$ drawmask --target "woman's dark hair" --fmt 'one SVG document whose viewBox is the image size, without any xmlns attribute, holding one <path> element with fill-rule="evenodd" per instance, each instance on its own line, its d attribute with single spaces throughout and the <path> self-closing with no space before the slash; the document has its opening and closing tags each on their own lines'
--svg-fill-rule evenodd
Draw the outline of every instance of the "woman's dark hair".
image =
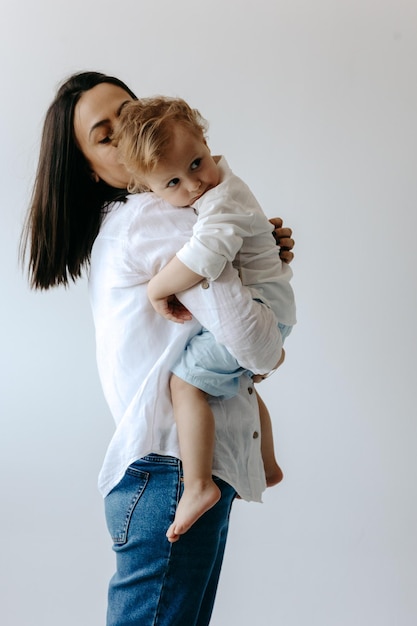
<svg viewBox="0 0 417 626">
<path fill-rule="evenodd" d="M 137 99 L 134 93 L 119 79 L 96 72 L 84 72 L 73 75 L 62 84 L 47 112 L 44 124 L 37 172 L 31 202 L 22 235 L 20 247 L 20 255 L 23 263 L 29 247 L 28 273 L 31 287 L 35 289 L 46 289 L 60 285 L 68 285 L 70 278 L 74 281 L 81 276 L 83 268 L 89 263 L 92 245 L 100 227 L 104 207 L 111 202 L 126 197 L 126 190 L 115 189 L 102 181 L 94 182 L 87 161 L 77 145 L 73 128 L 74 109 L 82 94 L 100 84 L 109 83 L 122 88 L 133 98 Z"/>
</svg>

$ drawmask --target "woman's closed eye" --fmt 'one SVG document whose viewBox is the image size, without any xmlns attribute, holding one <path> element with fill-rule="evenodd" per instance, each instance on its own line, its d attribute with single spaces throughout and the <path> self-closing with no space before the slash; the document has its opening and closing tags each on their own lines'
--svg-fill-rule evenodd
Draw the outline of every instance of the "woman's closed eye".
<svg viewBox="0 0 417 626">
<path fill-rule="evenodd" d="M 105 144 L 113 142 L 110 136 L 106 136 L 104 137 L 97 142 L 100 144 Z"/>
</svg>

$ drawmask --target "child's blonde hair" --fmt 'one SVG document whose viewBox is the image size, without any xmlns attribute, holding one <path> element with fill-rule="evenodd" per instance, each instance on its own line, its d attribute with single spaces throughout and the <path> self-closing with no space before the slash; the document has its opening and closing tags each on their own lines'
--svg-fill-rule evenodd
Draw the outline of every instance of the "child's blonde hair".
<svg viewBox="0 0 417 626">
<path fill-rule="evenodd" d="M 112 137 L 114 144 L 118 146 L 120 160 L 133 177 L 127 189 L 131 192 L 135 192 L 148 190 L 144 181 L 146 177 L 165 156 L 172 139 L 172 129 L 174 124 L 180 124 L 192 133 L 205 141 L 208 124 L 197 109 L 192 109 L 183 99 L 160 96 L 155 96 L 125 103 L 121 112 Z"/>
</svg>

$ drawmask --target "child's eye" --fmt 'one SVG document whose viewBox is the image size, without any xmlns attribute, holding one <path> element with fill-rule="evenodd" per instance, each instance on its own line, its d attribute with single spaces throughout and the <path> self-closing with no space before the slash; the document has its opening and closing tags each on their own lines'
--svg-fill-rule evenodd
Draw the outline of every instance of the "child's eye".
<svg viewBox="0 0 417 626">
<path fill-rule="evenodd" d="M 168 182 L 167 187 L 172 187 L 176 186 L 179 182 L 179 178 L 174 178 Z"/>
<path fill-rule="evenodd" d="M 104 137 L 103 139 L 99 140 L 99 143 L 102 144 L 106 144 L 111 142 L 111 138 L 108 136 Z"/>
<path fill-rule="evenodd" d="M 196 158 L 191 164 L 191 170 L 194 170 L 198 168 L 200 164 L 202 159 L 200 158 Z"/>
</svg>

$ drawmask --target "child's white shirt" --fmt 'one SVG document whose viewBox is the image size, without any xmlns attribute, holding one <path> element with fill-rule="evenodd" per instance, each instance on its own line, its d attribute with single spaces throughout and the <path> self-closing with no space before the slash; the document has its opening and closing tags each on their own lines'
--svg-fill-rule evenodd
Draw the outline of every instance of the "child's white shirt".
<svg viewBox="0 0 417 626">
<path fill-rule="evenodd" d="M 177 252 L 177 256 L 188 268 L 210 280 L 216 280 L 229 260 L 238 269 L 242 283 L 253 291 L 253 295 L 267 302 L 271 307 L 280 322 L 287 325 L 293 325 L 296 321 L 296 314 L 294 296 L 290 283 L 292 271 L 288 264 L 282 263 L 279 257 L 279 250 L 272 235 L 273 227 L 249 188 L 240 178 L 233 174 L 224 157 L 221 157 L 218 163 L 221 175 L 220 182 L 216 187 L 208 191 L 193 204 L 198 216 L 191 239 Z"/>
</svg>

